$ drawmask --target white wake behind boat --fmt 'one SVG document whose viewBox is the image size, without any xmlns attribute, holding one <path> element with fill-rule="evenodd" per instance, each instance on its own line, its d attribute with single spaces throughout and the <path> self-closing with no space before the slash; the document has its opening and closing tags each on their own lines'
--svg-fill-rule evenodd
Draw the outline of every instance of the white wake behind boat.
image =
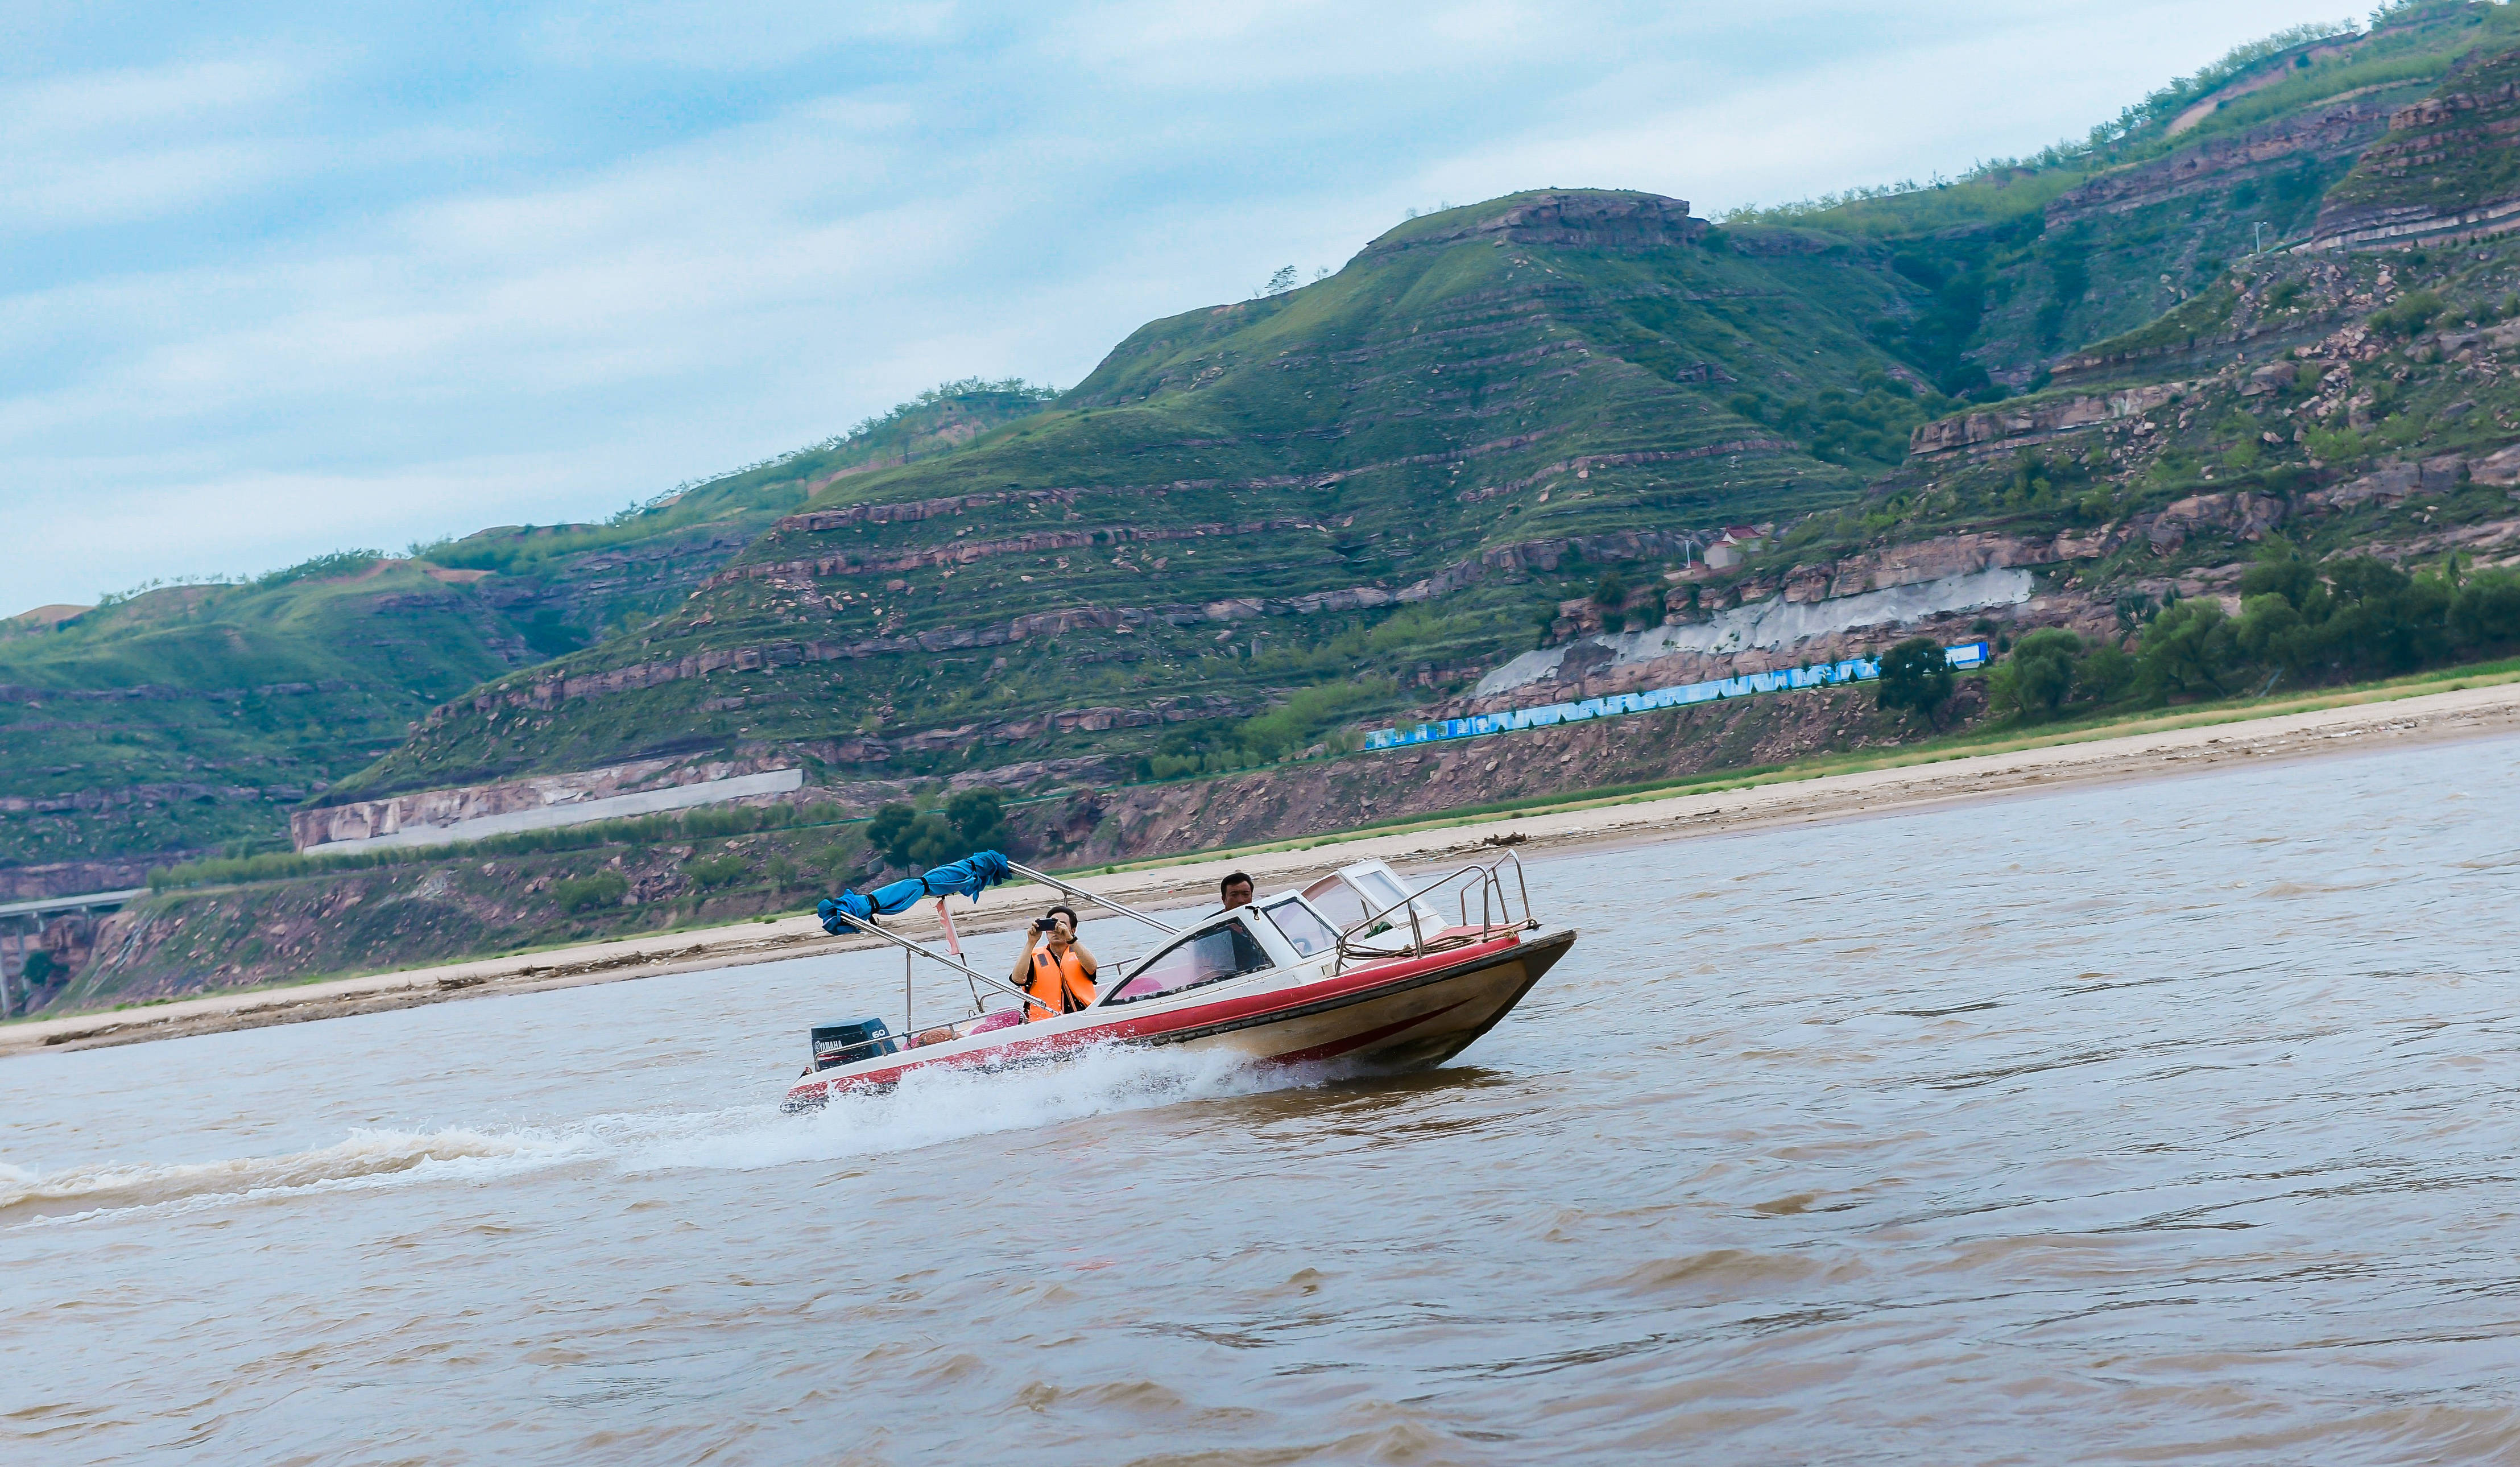
<svg viewBox="0 0 2520 1467">
<path fill-rule="evenodd" d="M 1077 1012 L 1025 1023 L 1021 1005 L 896 1033 L 878 1018 L 815 1029 L 811 1066 L 788 1092 L 783 1110 L 812 1110 L 844 1091 L 888 1089 L 912 1072 L 935 1066 L 982 1070 L 1056 1063 L 1100 1045 L 1181 1046 L 1193 1051 L 1225 1051 L 1262 1065 L 1334 1064 L 1343 1069 L 1389 1072 L 1432 1067 L 1460 1053 L 1497 1024 L 1569 949 L 1577 935 L 1570 927 L 1543 928 L 1532 916 L 1518 859 L 1509 852 L 1489 865 L 1471 864 L 1412 890 L 1382 861 L 1359 861 L 1298 892 L 1280 893 L 1180 928 L 1018 865 L 1015 873 L 1160 930 L 1164 939 L 1145 957 L 1104 967 L 1095 1003 Z M 869 922 L 854 926 L 1020 999 L 1012 985 Z"/>
</svg>

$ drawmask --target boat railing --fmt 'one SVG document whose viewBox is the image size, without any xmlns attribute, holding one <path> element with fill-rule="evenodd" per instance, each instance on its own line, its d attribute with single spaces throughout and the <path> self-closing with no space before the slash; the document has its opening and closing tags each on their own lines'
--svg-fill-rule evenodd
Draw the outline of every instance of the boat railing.
<svg viewBox="0 0 2520 1467">
<path fill-rule="evenodd" d="M 1150 927 L 1168 936 L 1179 934 L 1179 928 L 1133 907 L 1069 883 L 1030 866 L 1010 860 L 1007 865 L 1012 873 L 1056 891 L 1074 899 L 1083 900 Z"/>
<path fill-rule="evenodd" d="M 1395 956 L 1422 954 L 1490 940 L 1500 933 L 1534 927 L 1522 863 L 1509 849 L 1493 862 L 1466 864 L 1428 882 L 1399 899 L 1374 910 L 1338 933 L 1338 969 L 1353 961 L 1386 960 Z M 1456 890 L 1461 920 L 1456 928 L 1430 939 L 1423 930 L 1420 902 L 1449 888 Z M 1411 939 L 1405 951 L 1397 954 L 1387 947 L 1368 945 L 1368 940 L 1398 929 L 1395 913 L 1405 912 Z M 1470 896 L 1477 892 L 1479 915 L 1475 937 L 1471 937 Z M 1509 865 L 1513 885 L 1509 892 L 1505 879 Z"/>
<path fill-rule="evenodd" d="M 944 1041 L 936 1036 L 940 1031 L 958 1031 L 962 1021 L 921 1028 L 915 1025 L 912 963 L 913 957 L 924 957 L 962 974 L 973 983 L 974 1010 L 985 1007 L 977 1000 L 977 985 L 984 985 L 1014 997 L 1019 1002 L 1029 1001 L 1030 995 L 1011 982 L 980 971 L 957 957 L 887 929 L 873 920 L 847 922 L 848 930 L 877 938 L 903 950 L 905 962 L 903 1030 L 891 1042 L 897 1051 Z M 945 1037 L 958 1036 L 950 1032 Z"/>
<path fill-rule="evenodd" d="M 960 958 L 889 930 L 871 918 L 846 922 L 848 930 L 871 936 L 904 950 L 903 1031 L 887 1040 L 897 1052 L 961 1037 L 971 1021 L 985 1016 L 985 1004 L 980 998 L 977 985 L 985 985 L 1016 999 L 1019 1005 L 1032 1003 L 1031 994 L 1012 982 L 976 970 Z M 920 1028 L 915 1023 L 915 998 L 911 964 L 913 957 L 924 957 L 962 974 L 972 983 L 973 1013 L 961 1020 Z M 1022 863 L 1008 861 L 1009 871 L 1073 898 L 1083 900 L 1147 925 L 1167 936 L 1177 934 L 1181 929 L 1138 909 L 1091 892 Z M 1137 960 L 1129 959 L 1118 966 L 1124 971 Z"/>
</svg>

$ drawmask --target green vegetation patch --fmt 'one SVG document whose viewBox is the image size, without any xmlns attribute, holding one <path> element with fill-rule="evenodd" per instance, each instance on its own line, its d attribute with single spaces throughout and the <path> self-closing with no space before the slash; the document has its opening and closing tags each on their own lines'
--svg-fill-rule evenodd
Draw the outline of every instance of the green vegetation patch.
<svg viewBox="0 0 2520 1467">
<path fill-rule="evenodd" d="M 2382 143 L 2366 151 L 2351 172 L 2329 193 L 2327 205 L 2334 211 L 2419 205 L 2448 211 L 2520 197 L 2520 150 L 2512 149 L 2507 133 L 2520 114 L 2513 90 L 2520 82 L 2520 49 L 2452 71 L 2432 94 L 2458 103 L 2440 117 L 2403 130 L 2394 129 Z"/>
<path fill-rule="evenodd" d="M 1104 752 L 1183 771 L 1298 754 L 1328 735 L 1321 708 L 1365 716 L 1415 689 L 1456 686 L 1517 651 L 1575 562 L 1675 562 L 1676 542 L 1621 538 L 1785 516 L 1851 501 L 1865 473 L 1894 462 L 1922 408 L 1896 378 L 1914 375 L 1867 324 L 1915 307 L 1925 289 L 1905 276 L 1749 253 L 1677 230 L 1663 247 L 1591 246 L 1466 232 L 1513 200 L 1410 222 L 1331 277 L 1285 294 L 1149 322 L 1050 410 L 977 438 L 953 454 L 832 481 L 802 520 L 761 537 L 693 600 L 660 621 L 483 689 L 496 716 L 459 707 L 331 799 L 616 761 L 660 750 L 827 742 L 889 772 L 946 773 L 989 763 Z M 536 707 L 529 688 L 556 675 L 626 686 Z M 1791 380 L 1770 422 L 1734 410 L 1743 388 Z M 1572 194 L 1568 207 L 1617 209 L 1632 196 Z M 681 668 L 748 651 L 760 662 L 687 675 Z M 1248 722 L 1284 707 L 1287 728 Z"/>
</svg>

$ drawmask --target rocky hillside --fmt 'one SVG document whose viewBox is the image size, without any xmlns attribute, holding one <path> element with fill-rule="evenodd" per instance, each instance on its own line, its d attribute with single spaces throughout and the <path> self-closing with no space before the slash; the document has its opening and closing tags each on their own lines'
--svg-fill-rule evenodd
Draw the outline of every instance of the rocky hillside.
<svg viewBox="0 0 2520 1467">
<path fill-rule="evenodd" d="M 2091 386 L 2041 394 L 1920 427 L 1910 464 L 1876 484 L 1865 505 L 1803 523 L 1749 575 L 1792 589 L 1859 584 L 1885 540 L 1909 557 L 1974 558 L 2018 569 L 2019 596 L 1985 613 L 2006 633 L 2057 625 L 2114 644 L 2171 602 L 2208 600 L 2237 618 L 2250 570 L 2272 556 L 2313 568 L 2375 563 L 2438 575 L 2444 593 L 2482 571 L 2520 566 L 2520 387 L 2510 365 L 2519 344 L 2520 238 L 2502 237 L 2443 248 L 2354 254 L 2312 251 L 2249 260 L 2157 330 L 2086 353 Z M 2439 662 L 2444 651 L 2410 645 L 2381 654 L 2368 672 Z"/>
<path fill-rule="evenodd" d="M 2315 222 L 2314 249 L 2362 249 L 2386 245 L 2450 245 L 2520 229 L 2520 52 L 2467 56 L 2430 96 L 2392 114 L 2387 136 L 2360 155 L 2350 175 L 2328 194 Z"/>
<path fill-rule="evenodd" d="M 2520 12 L 2507 5 L 2454 0 L 2401 0 L 2362 31 L 2315 28 L 2288 44 L 2242 48 L 2232 63 L 2160 91 L 2094 132 L 2091 145 L 1925 190 L 1768 216 L 1826 235 L 1856 235 L 1890 245 L 1897 269 L 1934 291 L 1933 306 L 1913 319 L 1877 322 L 1871 327 L 1948 392 L 2036 390 L 2056 360 L 2079 346 L 2135 330 L 2208 289 L 2234 260 L 2333 235 L 2330 195 L 2403 109 L 2424 101 L 2456 70 L 2520 44 Z"/>
<path fill-rule="evenodd" d="M 784 514 L 832 482 L 949 451 L 988 430 L 1038 411 L 1046 394 L 1017 384 L 953 384 L 830 443 L 685 490 L 601 525 L 505 527 L 424 548 L 407 560 L 360 552 L 324 558 L 248 583 L 162 587 L 82 612 L 0 623 L 0 900 L 136 887 L 151 867 L 219 849 L 287 848 L 288 809 L 399 747 L 430 708 L 475 684 L 617 632 L 676 604 Z"/>
<path fill-rule="evenodd" d="M 1189 759 L 1195 768 L 1300 752 L 1353 713 L 1400 708 L 1411 691 L 1456 684 L 1527 646 L 1571 583 L 1589 586 L 1604 565 L 1674 562 L 1727 522 L 1801 514 L 1852 500 L 1867 475 L 1896 462 L 1922 409 L 1903 363 L 1862 334 L 1867 319 L 1913 308 L 1920 293 L 1862 241 L 1815 252 L 1776 230 L 1713 231 L 1678 201 L 1628 193 L 1549 193 L 1516 197 L 1418 219 L 1372 243 L 1335 276 L 1279 297 L 1204 309 L 1143 327 L 1048 413 L 980 437 L 957 454 L 844 480 L 787 516 L 661 621 L 438 707 L 407 745 L 327 797 L 342 799 L 718 746 L 742 753 L 775 746 L 838 781 L 999 768 L 1017 787 L 1062 759 Z M 1831 456 L 1732 407 L 1745 384 L 1839 425 Z"/>
<path fill-rule="evenodd" d="M 680 832 L 590 840 L 575 848 L 546 851 L 481 850 L 458 859 L 405 863 L 163 894 L 92 925 L 62 924 L 63 983 L 40 995 L 59 1011 L 287 980 L 401 967 L 490 952 L 794 911 L 837 884 L 862 879 L 870 862 L 863 826 L 807 806 L 793 824 L 719 839 Z M 1818 751 L 1895 745 L 1918 731 L 1913 719 L 1879 710 L 1863 689 L 1756 700 L 1543 730 L 1521 737 L 1117 789 L 1080 789 L 1011 810 L 1025 850 L 1066 864 L 1130 860 L 1418 816 L 1502 801 L 1665 781 L 1706 770 L 1776 764 Z M 1941 718 L 1945 727 L 1964 726 L 1984 706 L 1974 685 Z"/>
<path fill-rule="evenodd" d="M 2429 0 L 2387 8 L 2375 25 L 2250 49 L 2186 91 L 2157 96 L 2101 146 L 1941 188 L 1708 227 L 1675 201 L 1601 192 L 1519 196 L 1415 221 L 1372 243 L 1336 276 L 1285 296 L 1198 311 L 1144 327 L 1050 412 L 945 457 L 850 481 L 777 523 L 670 618 L 434 710 L 415 738 L 331 799 L 699 750 L 810 764 L 825 786 L 954 775 L 1024 789 L 1265 764 L 1368 720 L 1591 685 L 1727 675 L 1741 665 L 1860 651 L 1872 604 L 1791 618 L 1733 609 L 1762 586 L 1693 583 L 1676 599 L 1659 582 L 1728 523 L 1791 521 L 1849 502 L 1866 480 L 1903 484 L 1950 450 L 1967 459 L 2147 414 L 2227 356 L 2304 346 L 2377 306 L 2345 266 L 2269 264 L 2335 251 L 2341 222 L 2377 206 L 2453 133 L 2486 151 L 2422 175 L 2428 207 L 2495 207 L 2502 60 L 2520 36 L 2510 7 Z M 2080 525 L 2053 527 L 2038 549 L 1921 549 L 1901 580 L 1850 576 L 1916 625 L 1947 630 L 1986 619 L 1975 588 L 1941 581 L 2048 557 Z M 1612 580 L 1625 641 L 1558 656 L 1541 679 L 1496 676 L 1530 645 L 1598 628 L 1584 613 Z M 1989 532 L 1987 520 L 1902 510 L 1864 523 L 1927 540 Z M 1951 394 L 2002 403 L 1927 428 L 1907 466 L 1908 436 Z M 1786 605 L 1833 596 L 1779 575 Z"/>
</svg>

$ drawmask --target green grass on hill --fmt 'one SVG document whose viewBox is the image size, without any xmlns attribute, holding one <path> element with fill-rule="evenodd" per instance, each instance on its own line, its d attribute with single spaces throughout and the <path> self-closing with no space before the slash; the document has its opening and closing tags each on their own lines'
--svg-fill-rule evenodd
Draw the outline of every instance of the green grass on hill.
<svg viewBox="0 0 2520 1467">
<path fill-rule="evenodd" d="M 2436 96 L 2481 99 L 2481 106 L 2462 105 L 2444 121 L 2393 134 L 2384 148 L 2373 150 L 2328 196 L 2327 206 L 2336 210 L 2419 205 L 2450 211 L 2520 196 L 2520 155 L 2502 137 L 2520 118 L 2520 106 L 2512 102 L 2512 88 L 2520 83 L 2520 49 L 2460 69 L 2433 89 Z"/>
<path fill-rule="evenodd" d="M 0 633 L 0 792 L 33 801 L 36 809 L 0 809 L 0 865 L 285 849 L 287 809 L 399 746 L 429 708 L 488 678 L 561 655 L 671 607 L 820 481 L 842 471 L 946 453 L 987 429 L 1038 411 L 1050 393 L 1021 383 L 952 383 L 823 445 L 684 489 L 670 501 L 626 511 L 608 525 L 510 527 L 418 549 L 419 561 L 345 551 L 238 584 L 176 585 L 114 598 L 55 630 Z"/>
<path fill-rule="evenodd" d="M 827 441 L 780 455 L 758 465 L 686 485 L 621 511 L 604 524 L 499 527 L 413 548 L 413 555 L 442 566 L 519 575 L 566 568 L 571 562 L 733 521 L 741 523 L 746 540 L 835 475 L 946 454 L 995 426 L 1036 413 L 1058 397 L 1056 390 L 1019 382 L 989 383 L 973 380 L 944 385 Z"/>
<path fill-rule="evenodd" d="M 2448 0 L 2386 7 L 2370 32 L 2341 56 L 2313 58 L 2314 38 L 2341 27 L 2308 26 L 2236 49 L 2218 64 L 2158 90 L 2081 141 L 2029 159 L 1993 162 L 1961 178 L 1865 190 L 1738 216 L 1727 223 L 1784 225 L 1815 236 L 1868 239 L 1906 257 L 1939 297 L 1923 335 L 1893 321 L 1884 328 L 1910 338 L 1899 346 L 1947 391 L 1992 394 L 1983 384 L 2035 389 L 2045 364 L 2089 343 L 2136 331 L 2195 294 L 2263 241 L 2279 244 L 2305 237 L 2325 193 L 2347 173 L 2353 150 L 2256 154 L 2233 146 L 2314 118 L 2349 96 L 2371 112 L 2364 142 L 2375 140 L 2390 109 L 2414 100 L 2472 55 L 2490 54 L 2520 42 L 2520 7 Z M 2103 188 L 2145 176 L 2158 180 L 2150 196 L 2048 223 L 2085 184 Z M 2292 73 L 2283 81 L 2236 96 L 2174 137 L 2171 123 L 2228 82 L 2253 80 L 2272 65 Z"/>
<path fill-rule="evenodd" d="M 55 631 L 0 641 L 0 788 L 37 802 L 34 809 L 0 812 L 0 862 L 35 864 L 239 845 L 247 849 L 285 846 L 286 809 L 402 742 L 411 721 L 435 701 L 532 658 L 518 627 L 470 586 L 437 582 L 409 563 L 368 562 L 350 574 L 282 578 L 271 584 L 167 587 L 101 608 Z"/>
<path fill-rule="evenodd" d="M 1872 320 L 1914 312 L 1922 288 L 1862 250 L 1772 256 L 1679 233 L 1648 248 L 1591 244 L 1542 227 L 1472 229 L 1539 198 L 1519 196 L 1422 218 L 1376 242 L 1335 276 L 1286 295 L 1186 313 L 1140 328 L 1052 410 L 984 435 L 953 455 L 838 481 L 809 505 L 815 512 L 983 494 L 956 515 L 773 530 L 730 565 L 729 576 L 654 626 L 564 659 L 561 670 L 583 678 L 724 651 L 927 638 L 927 647 L 672 679 L 543 710 L 504 703 L 519 682 L 493 684 L 499 717 L 456 711 L 339 793 L 366 794 L 623 757 L 682 741 L 788 745 L 838 763 L 854 739 L 952 738 L 933 753 L 885 755 L 884 768 L 933 773 L 1018 758 L 1140 754 L 1154 732 L 1039 729 L 1043 716 L 1101 705 L 1240 718 L 1323 681 L 1386 678 L 1402 695 L 1458 681 L 1528 646 L 1540 615 L 1599 573 L 1495 573 L 1415 607 L 1291 608 L 1299 597 L 1369 588 L 1381 595 L 1510 547 L 1778 518 L 1848 501 L 1862 477 L 1733 405 L 1744 384 L 1822 407 L 1881 393 L 1901 359 L 1867 333 Z M 1007 637 L 1016 619 L 1059 612 L 1119 615 L 1134 621 Z M 1838 455 L 1876 470 L 1919 412 Z M 1580 193 L 1570 206 L 1611 216 L 1640 196 Z"/>
</svg>

